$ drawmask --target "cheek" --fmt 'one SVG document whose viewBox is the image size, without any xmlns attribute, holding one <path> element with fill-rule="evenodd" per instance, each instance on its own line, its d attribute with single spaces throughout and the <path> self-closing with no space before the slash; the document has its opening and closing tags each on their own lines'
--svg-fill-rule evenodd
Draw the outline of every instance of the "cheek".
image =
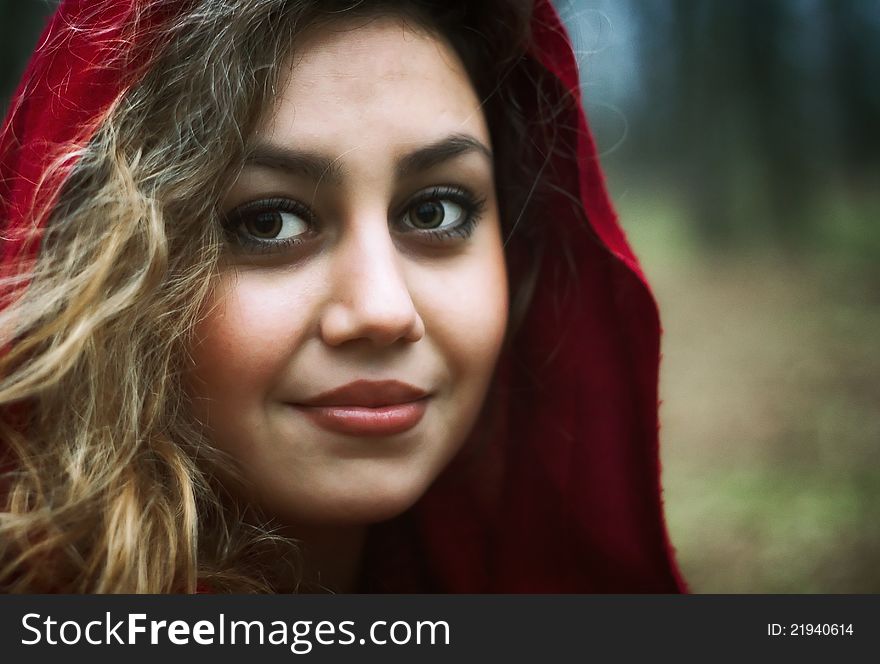
<svg viewBox="0 0 880 664">
<path fill-rule="evenodd" d="M 507 276 L 500 241 L 493 241 L 450 264 L 436 267 L 428 274 L 421 275 L 417 297 L 428 334 L 439 349 L 450 372 L 459 384 L 459 388 L 465 388 L 471 398 L 481 399 L 483 395 L 474 393 L 484 390 L 490 379 L 505 333 L 508 314 Z"/>
<path fill-rule="evenodd" d="M 302 306 L 288 306 L 283 289 L 272 281 L 256 273 L 228 274 L 222 277 L 205 309 L 205 316 L 196 327 L 195 340 L 191 352 L 193 363 L 191 389 L 195 397 L 207 397 L 208 401 L 221 405 L 211 410 L 232 415 L 231 407 L 263 400 L 277 382 L 304 324 L 296 318 L 296 312 L 302 310 Z"/>
</svg>

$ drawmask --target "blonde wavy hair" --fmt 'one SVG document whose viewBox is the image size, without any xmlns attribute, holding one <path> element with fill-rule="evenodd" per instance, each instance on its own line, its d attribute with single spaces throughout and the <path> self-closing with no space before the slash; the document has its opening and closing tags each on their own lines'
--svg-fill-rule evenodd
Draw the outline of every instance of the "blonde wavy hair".
<svg viewBox="0 0 880 664">
<path fill-rule="evenodd" d="M 217 206 L 247 152 L 249 137 L 272 100 L 282 68 L 301 30 L 353 13 L 396 12 L 459 37 L 458 49 L 477 49 L 464 60 L 501 68 L 510 62 L 492 44 L 516 51 L 510 35 L 523 42 L 529 2 L 474 3 L 430 1 L 347 2 L 272 0 L 191 0 L 158 30 L 138 37 L 157 46 L 134 85 L 121 94 L 86 145 L 60 146 L 53 168 L 65 175 L 59 198 L 49 210 L 34 209 L 35 218 L 45 215 L 38 259 L 15 275 L 5 275 L 0 291 L 18 286 L 24 294 L 0 312 L 0 436 L 9 458 L 0 458 L 0 501 L 0 590 L 17 592 L 125 592 L 268 591 L 297 588 L 299 557 L 296 543 L 273 534 L 271 524 L 253 507 L 239 505 L 228 488 L 236 466 L 212 447 L 190 415 L 184 383 L 192 331 L 216 276 L 225 244 Z M 464 35 L 481 21 L 483 39 Z M 497 71 L 485 71 L 486 80 L 497 80 Z"/>
</svg>

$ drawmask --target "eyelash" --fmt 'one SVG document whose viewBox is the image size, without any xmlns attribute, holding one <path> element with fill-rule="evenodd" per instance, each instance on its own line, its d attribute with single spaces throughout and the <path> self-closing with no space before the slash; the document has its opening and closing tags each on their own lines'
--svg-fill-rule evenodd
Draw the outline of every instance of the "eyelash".
<svg viewBox="0 0 880 664">
<path fill-rule="evenodd" d="M 221 220 L 229 242 L 248 252 L 259 253 L 277 252 L 301 244 L 314 236 L 318 222 L 314 214 L 307 206 L 293 199 L 275 197 L 248 202 L 234 209 Z M 433 242 L 453 241 L 470 237 L 485 211 L 486 199 L 477 197 L 464 188 L 453 186 L 439 186 L 420 192 L 410 199 L 395 217 L 395 227 L 406 229 L 402 232 L 416 234 L 419 238 Z M 279 211 L 295 214 L 308 224 L 312 230 L 303 236 L 274 240 L 269 239 L 259 240 L 243 232 L 243 225 L 248 219 L 248 213 Z M 407 213 L 418 205 L 430 201 L 448 201 L 462 207 L 465 219 L 454 227 L 443 229 L 415 229 L 404 224 L 402 220 Z"/>
</svg>

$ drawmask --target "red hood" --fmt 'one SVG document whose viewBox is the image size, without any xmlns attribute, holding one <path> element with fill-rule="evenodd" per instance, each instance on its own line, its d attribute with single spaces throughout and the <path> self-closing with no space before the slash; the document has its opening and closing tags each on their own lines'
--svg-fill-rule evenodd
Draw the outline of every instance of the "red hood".
<svg viewBox="0 0 880 664">
<path fill-rule="evenodd" d="M 613 211 L 580 99 L 577 67 L 569 38 L 549 0 L 538 0 L 533 14 L 530 57 L 550 73 L 551 89 L 564 110 L 553 116 L 557 137 L 549 172 L 560 191 L 542 207 L 547 242 L 534 296 L 525 320 L 500 360 L 494 407 L 499 419 L 495 438 L 453 464 L 410 513 L 374 529 L 369 545 L 364 588 L 405 592 L 676 592 L 684 588 L 672 557 L 662 514 L 658 449 L 658 378 L 660 326 L 656 303 Z M 63 175 L 39 183 L 50 159 L 47 144 L 81 145 L 91 137 L 120 93 L 137 78 L 138 55 L 118 46 L 132 41 L 128 19 L 137 0 L 95 3 L 84 0 L 66 0 L 49 24 L 13 101 L 0 138 L 0 219 L 3 223 L 2 271 L 7 275 L 19 257 L 38 251 L 18 241 L 19 233 L 45 218 L 32 212 L 35 200 L 43 210 L 51 207 L 63 182 Z M 73 20 L 100 28 L 100 33 L 62 31 Z M 515 237 L 508 249 L 517 252 Z"/>
</svg>

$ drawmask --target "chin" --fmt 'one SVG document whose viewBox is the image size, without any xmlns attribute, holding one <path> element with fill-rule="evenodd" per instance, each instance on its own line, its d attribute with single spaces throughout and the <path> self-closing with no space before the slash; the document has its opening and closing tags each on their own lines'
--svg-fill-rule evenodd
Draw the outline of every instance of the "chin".
<svg viewBox="0 0 880 664">
<path fill-rule="evenodd" d="M 325 493 L 320 500 L 298 500 L 287 503 L 306 507 L 306 509 L 289 510 L 277 505 L 273 506 L 273 512 L 291 524 L 308 524 L 314 526 L 345 526 L 368 525 L 388 520 L 401 514 L 413 506 L 428 488 L 429 482 L 386 482 L 360 484 L 356 490 L 337 491 Z"/>
</svg>

